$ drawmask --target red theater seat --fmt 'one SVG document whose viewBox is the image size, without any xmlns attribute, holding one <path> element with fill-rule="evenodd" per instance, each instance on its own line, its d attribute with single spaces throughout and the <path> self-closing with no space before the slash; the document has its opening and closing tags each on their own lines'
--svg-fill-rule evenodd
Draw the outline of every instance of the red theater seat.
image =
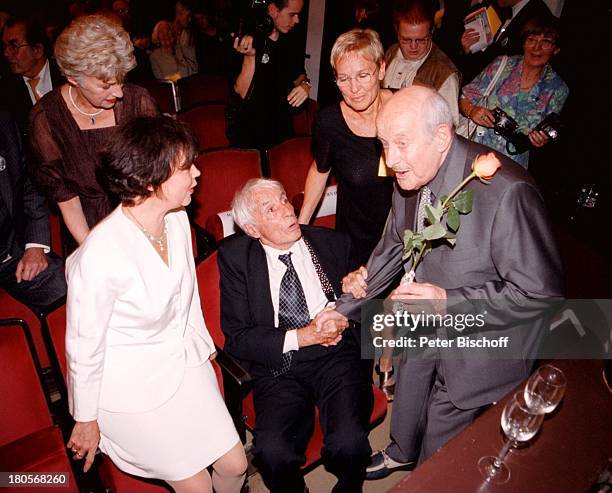
<svg viewBox="0 0 612 493">
<path fill-rule="evenodd" d="M 52 212 L 49 215 L 50 228 L 51 236 L 51 249 L 54 253 L 60 257 L 64 257 L 63 256 L 62 229 L 60 216 Z"/>
<path fill-rule="evenodd" d="M 204 104 L 192 108 L 178 114 L 178 119 L 186 123 L 191 127 L 199 142 L 200 150 L 215 148 L 227 147 L 229 143 L 225 133 L 225 104 Z"/>
<path fill-rule="evenodd" d="M 196 159 L 196 164 L 202 173 L 194 193 L 193 220 L 200 227 L 206 229 L 207 223 L 210 217 L 230 209 L 232 199 L 236 191 L 247 181 L 252 178 L 261 177 L 261 168 L 259 152 L 255 150 L 235 149 L 222 149 L 203 153 Z"/>
<path fill-rule="evenodd" d="M 298 113 L 292 117 L 292 124 L 294 131 L 296 135 L 310 135 L 311 133 L 314 117 L 318 109 L 318 104 L 316 100 L 308 99 L 308 104 L 305 110 Z"/>
<path fill-rule="evenodd" d="M 68 486 L 55 488 L 54 491 L 75 492 L 79 491 L 60 429 L 53 424 L 49 408 L 49 402 L 46 398 L 40 378 L 41 371 L 39 363 L 35 354 L 28 326 L 22 319 L 0 319 L 0 402 L 0 466 L 4 471 L 35 472 L 61 472 L 67 474 Z M 32 488 L 11 488 L 7 491 L 32 491 Z"/>
<path fill-rule="evenodd" d="M 164 493 L 173 492 L 165 482 L 158 480 L 154 480 L 136 477 L 125 473 L 116 467 L 112 461 L 104 454 L 98 469 L 101 479 L 105 487 L 113 493 Z"/>
<path fill-rule="evenodd" d="M 139 81 L 138 85 L 147 89 L 150 94 L 156 102 L 161 112 L 168 115 L 175 115 L 180 109 L 180 105 L 179 98 L 176 86 L 172 81 L 152 79 L 153 80 Z"/>
<path fill-rule="evenodd" d="M 11 297 L 7 292 L 0 288 L 0 318 L 14 318 L 23 319 L 28 325 L 29 329 L 34 341 L 35 350 L 38 357 L 43 368 L 50 366 L 50 362 L 43 339 L 40 321 L 34 313 L 25 305 Z"/>
<path fill-rule="evenodd" d="M 270 176 L 283 184 L 288 198 L 291 200 L 298 194 L 304 191 L 304 187 L 308 171 L 313 160 L 311 149 L 311 136 L 302 136 L 293 138 L 275 146 L 268 150 L 268 156 L 270 167 Z"/>
<path fill-rule="evenodd" d="M 52 362 L 55 359 L 57 364 L 56 369 L 65 380 L 66 374 L 65 344 L 66 324 L 66 305 L 63 304 L 46 315 L 45 320 L 46 328 L 49 332 L 49 339 L 52 345 L 52 346 L 49 350 Z"/>
<path fill-rule="evenodd" d="M 229 100 L 229 88 L 227 78 L 219 75 L 203 74 L 196 74 L 191 76 L 179 79 L 178 85 L 182 109 L 189 109 L 197 105 L 207 103 L 227 103 Z"/>
</svg>

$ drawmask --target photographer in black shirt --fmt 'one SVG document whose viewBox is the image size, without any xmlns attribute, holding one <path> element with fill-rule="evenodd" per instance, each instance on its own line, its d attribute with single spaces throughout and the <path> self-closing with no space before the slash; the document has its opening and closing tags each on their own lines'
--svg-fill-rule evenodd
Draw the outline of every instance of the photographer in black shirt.
<svg viewBox="0 0 612 493">
<path fill-rule="evenodd" d="M 255 32 L 236 36 L 233 47 L 242 57 L 238 75 L 233 80 L 233 90 L 232 99 L 227 111 L 227 134 L 232 146 L 262 149 L 266 149 L 284 140 L 293 134 L 289 115 L 308 99 L 310 87 L 304 68 L 304 56 L 287 35 L 299 21 L 299 15 L 303 6 L 303 0 L 274 0 L 263 3 L 263 14 L 269 24 L 268 32 L 262 32 L 264 22 L 257 22 Z"/>
</svg>

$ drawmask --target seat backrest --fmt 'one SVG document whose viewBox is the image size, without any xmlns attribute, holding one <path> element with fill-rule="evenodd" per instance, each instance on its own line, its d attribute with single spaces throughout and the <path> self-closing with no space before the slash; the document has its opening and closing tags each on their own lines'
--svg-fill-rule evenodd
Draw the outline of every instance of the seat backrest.
<svg viewBox="0 0 612 493">
<path fill-rule="evenodd" d="M 34 313 L 25 305 L 15 299 L 0 287 L 0 318 L 14 318 L 23 319 L 27 323 L 35 345 L 36 353 L 42 367 L 48 367 L 50 362 L 44 342 L 42 334 L 40 321 Z"/>
<path fill-rule="evenodd" d="M 49 426 L 53 424 L 40 378 L 40 366 L 33 350 L 33 345 L 28 326 L 23 320 L 15 319 L 0 319 L 0 446 L 4 445 Z"/>
<path fill-rule="evenodd" d="M 208 217 L 206 221 L 205 229 L 213 236 L 216 242 L 222 241 L 222 239 L 235 233 L 240 229 L 238 227 L 235 223 L 231 214 L 231 211 L 225 211 Z"/>
<path fill-rule="evenodd" d="M 191 76 L 179 79 L 178 84 L 182 109 L 189 109 L 197 105 L 208 103 L 227 103 L 229 100 L 229 88 L 227 78 L 218 75 L 204 74 L 195 74 Z"/>
<path fill-rule="evenodd" d="M 283 185 L 290 201 L 298 194 L 304 191 L 304 187 L 308 171 L 313 159 L 311 148 L 311 136 L 304 136 L 292 138 L 277 145 L 268 150 L 268 155 L 271 177 L 280 181 Z"/>
<path fill-rule="evenodd" d="M 314 117 L 318 109 L 318 102 L 309 98 L 306 108 L 302 111 L 292 116 L 292 124 L 294 131 L 296 135 L 310 135 L 311 133 Z"/>
<path fill-rule="evenodd" d="M 55 212 L 50 212 L 49 217 L 50 228 L 51 238 L 51 249 L 54 253 L 60 257 L 63 257 L 63 248 L 61 219 Z"/>
<path fill-rule="evenodd" d="M 53 347 L 54 357 L 56 357 L 62 377 L 65 379 L 67 367 L 66 364 L 65 350 L 66 320 L 66 305 L 64 304 L 59 307 L 47 315 L 45 319 L 49 332 L 51 342 Z"/>
<path fill-rule="evenodd" d="M 197 157 L 196 164 L 202 173 L 194 193 L 193 219 L 200 227 L 205 228 L 207 219 L 212 215 L 229 210 L 235 193 L 247 180 L 261 176 L 261 168 L 259 152 L 255 150 L 231 149 L 222 149 L 204 153 Z"/>
<path fill-rule="evenodd" d="M 178 119 L 186 123 L 191 127 L 199 142 L 200 150 L 224 147 L 230 146 L 225 131 L 225 104 L 207 104 L 194 107 L 177 115 Z"/>
<path fill-rule="evenodd" d="M 217 252 L 215 251 L 196 266 L 196 274 L 199 288 L 201 305 L 207 327 L 215 344 L 221 348 L 224 348 L 225 338 L 221 329 L 220 308 L 220 291 L 219 282 L 220 278 L 217 260 Z"/>
<path fill-rule="evenodd" d="M 117 468 L 107 456 L 103 455 L 102 459 L 99 464 L 98 471 L 105 487 L 114 493 L 168 493 L 173 491 L 167 484 L 160 480 L 138 478 L 138 477 L 127 474 Z"/>
<path fill-rule="evenodd" d="M 156 102 L 161 112 L 165 114 L 174 115 L 180 110 L 180 104 L 176 88 L 173 82 L 168 80 L 163 80 L 151 79 L 151 80 L 138 81 L 138 85 L 147 89 L 150 94 Z"/>
</svg>

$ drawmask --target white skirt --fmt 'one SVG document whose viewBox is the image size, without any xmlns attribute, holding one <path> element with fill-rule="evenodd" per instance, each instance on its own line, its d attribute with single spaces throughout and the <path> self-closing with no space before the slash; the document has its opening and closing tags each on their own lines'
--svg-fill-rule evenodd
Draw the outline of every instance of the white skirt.
<svg viewBox="0 0 612 493">
<path fill-rule="evenodd" d="M 216 461 L 239 442 L 239 438 L 220 393 L 216 376 L 211 363 L 207 362 L 199 367 L 186 367 L 184 378 L 177 392 L 160 407 L 144 413 L 119 413 L 99 410 L 98 420 L 101 436 L 99 446 L 103 453 L 107 454 L 119 469 L 138 476 L 173 481 L 187 479 Z"/>
</svg>

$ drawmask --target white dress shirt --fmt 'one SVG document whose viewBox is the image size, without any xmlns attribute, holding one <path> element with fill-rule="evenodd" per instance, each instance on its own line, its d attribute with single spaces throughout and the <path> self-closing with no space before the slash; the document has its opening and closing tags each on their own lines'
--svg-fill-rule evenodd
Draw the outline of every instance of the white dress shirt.
<svg viewBox="0 0 612 493">
<path fill-rule="evenodd" d="M 309 251 L 303 239 L 299 239 L 289 250 L 278 250 L 266 245 L 262 244 L 266 255 L 270 288 L 274 312 L 274 324 L 278 327 L 279 296 L 281 281 L 287 269 L 286 265 L 279 260 L 278 256 L 292 252 L 291 260 L 302 286 L 311 320 L 327 305 L 328 300 L 323 291 Z M 286 331 L 283 352 L 298 349 L 297 329 Z"/>
<path fill-rule="evenodd" d="M 34 78 L 39 78 L 38 83 L 36 87 L 36 92 L 39 98 L 43 96 L 49 92 L 53 89 L 48 58 L 41 70 Z M 30 83 L 28 82 L 31 78 L 30 77 L 22 76 L 25 84 L 27 88 L 33 105 L 37 102 L 36 98 L 32 90 Z"/>
</svg>

